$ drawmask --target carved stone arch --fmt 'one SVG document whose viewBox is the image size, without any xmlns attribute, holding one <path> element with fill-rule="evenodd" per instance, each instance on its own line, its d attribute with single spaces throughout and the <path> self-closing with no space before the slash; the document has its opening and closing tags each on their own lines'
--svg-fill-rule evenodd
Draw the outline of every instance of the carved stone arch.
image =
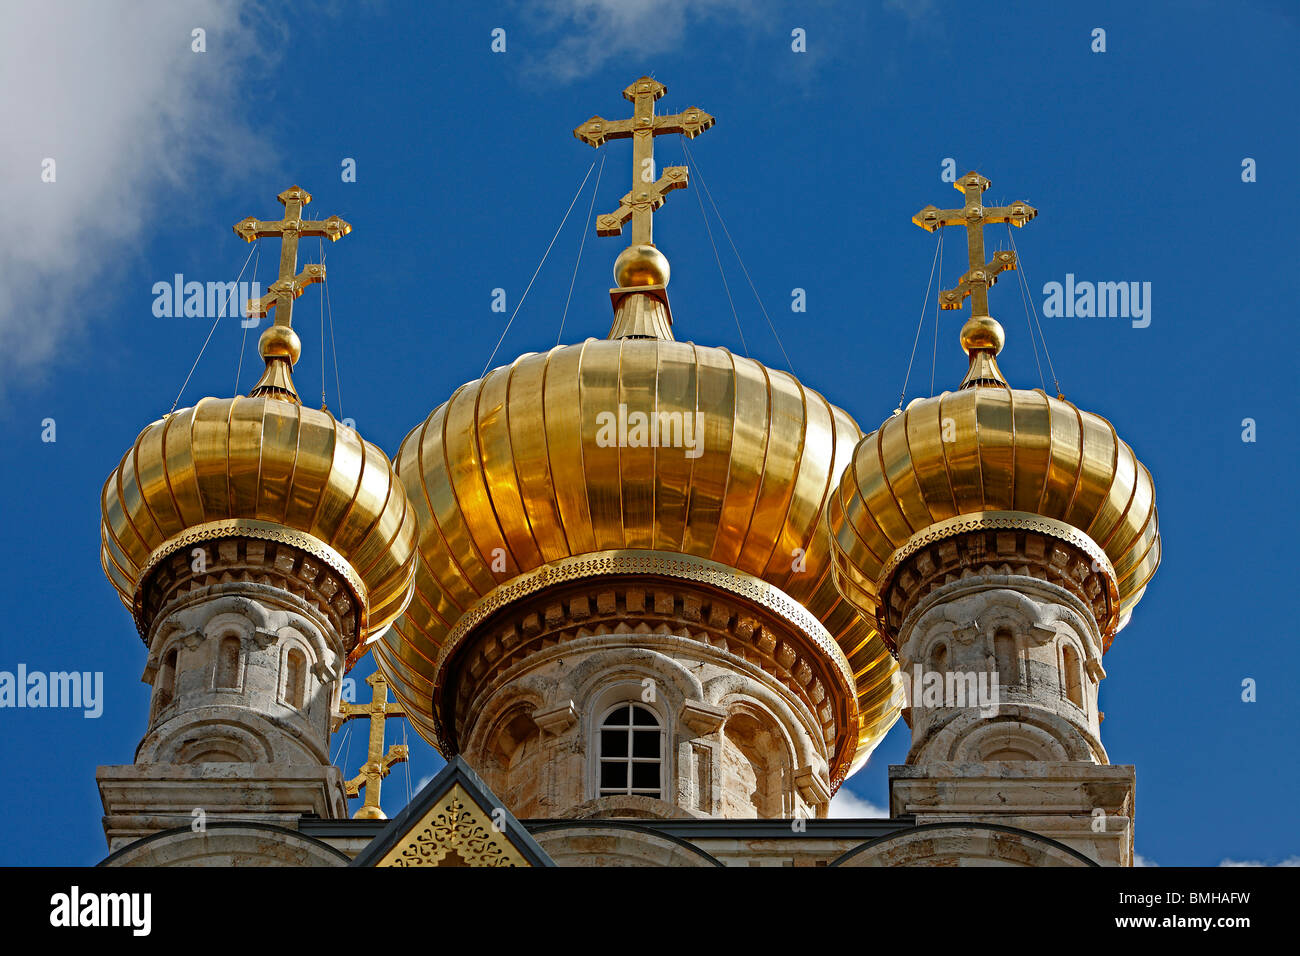
<svg viewBox="0 0 1300 956">
<path fill-rule="evenodd" d="M 527 712 L 530 717 L 533 712 L 545 708 L 550 700 L 553 689 L 535 675 L 526 674 L 509 684 L 509 694 L 495 693 L 489 695 L 484 709 L 474 715 L 473 724 L 469 728 L 460 752 L 473 755 L 486 754 L 493 746 L 493 739 L 506 713 L 521 709 Z"/>
<path fill-rule="evenodd" d="M 324 842 L 289 829 L 271 824 L 218 821 L 209 823 L 203 831 L 197 832 L 186 826 L 162 831 L 129 844 L 103 860 L 99 865 L 104 867 L 159 866 L 317 866 L 344 867 L 350 862 L 345 854 Z"/>
<path fill-rule="evenodd" d="M 707 818 L 708 814 L 695 811 L 663 800 L 641 795 L 620 794 L 593 798 L 561 812 L 558 817 L 565 819 L 688 819 Z"/>
<path fill-rule="evenodd" d="M 556 823 L 533 830 L 533 838 L 559 866 L 638 866 L 693 867 L 722 866 L 720 862 L 709 854 L 685 841 L 634 823 L 610 821 L 599 825 Z"/>
<path fill-rule="evenodd" d="M 215 641 L 228 636 L 238 636 L 243 642 L 251 639 L 258 625 L 245 613 L 217 608 L 216 612 L 207 617 L 201 628 L 204 638 L 209 641 Z"/>
<path fill-rule="evenodd" d="M 146 675 L 153 687 L 150 706 L 150 724 L 156 722 L 160 716 L 176 699 L 179 676 L 181 672 L 180 640 L 181 628 L 173 628 L 161 645 L 156 664 L 151 660 L 149 669 Z"/>
<path fill-rule="evenodd" d="M 207 617 L 201 629 L 206 649 L 206 661 L 207 675 L 204 679 L 207 687 L 220 692 L 239 692 L 243 689 L 245 671 L 248 665 L 247 653 L 254 630 L 254 624 L 246 615 L 228 610 L 220 610 Z"/>
<path fill-rule="evenodd" d="M 953 759 L 963 761 L 1065 761 L 1071 759 L 1067 745 L 1037 724 L 1019 720 L 1000 720 L 995 718 L 970 728 L 953 741 Z"/>
<path fill-rule="evenodd" d="M 703 700 L 725 708 L 731 699 L 752 699 L 771 713 L 785 733 L 786 740 L 792 749 L 793 760 L 800 767 L 827 765 L 827 756 L 819 722 L 793 694 L 789 699 L 765 685 L 741 675 L 730 674 L 711 679 L 703 688 Z M 813 741 L 820 746 L 815 750 Z"/>
<path fill-rule="evenodd" d="M 206 707 L 213 712 L 210 716 L 192 715 L 167 721 L 145 737 L 137 754 L 137 762 L 174 765 L 201 763 L 236 763 L 243 764 L 275 761 L 278 755 L 274 748 L 271 724 L 259 718 L 233 719 L 227 711 Z"/>
<path fill-rule="evenodd" d="M 310 628 L 299 628 L 296 624 L 282 626 L 276 630 L 276 661 L 278 666 L 276 692 L 279 702 L 306 715 L 312 710 L 315 703 L 311 696 L 312 686 L 311 676 L 317 674 L 315 664 L 318 660 L 318 650 L 310 639 Z M 292 665 L 293 659 L 298 661 L 297 667 Z"/>
<path fill-rule="evenodd" d="M 295 639 L 301 643 L 307 653 L 311 671 L 322 684 L 329 684 L 339 676 L 336 667 L 337 655 L 330 648 L 316 622 L 302 615 L 294 614 L 291 618 L 292 623 L 281 626 L 276 633 L 276 639 L 281 641 Z"/>
<path fill-rule="evenodd" d="M 490 789 L 499 795 L 510 806 L 515 804 L 522 777 L 531 778 L 537 770 L 531 764 L 538 755 L 537 750 L 541 731 L 532 717 L 539 703 L 531 696 L 504 701 L 491 722 L 480 722 L 485 729 L 473 754 L 476 759 L 476 768 Z"/>
<path fill-rule="evenodd" d="M 931 732 L 923 743 L 924 761 L 978 761 L 1000 759 L 1024 759 L 992 756 L 1000 750 L 1014 749 L 1018 744 L 1036 760 L 1062 760 L 1106 763 L 1105 752 L 1097 739 L 1085 736 L 1078 726 L 1061 716 L 1033 706 L 1003 705 L 995 717 L 981 717 L 978 712 L 958 711 Z M 920 752 L 914 744 L 907 762 L 922 762 Z"/>
<path fill-rule="evenodd" d="M 832 861 L 831 866 L 857 867 L 962 866 L 1086 867 L 1099 865 L 1073 848 L 1057 841 L 1022 829 L 994 824 L 953 822 L 922 825 L 866 842 Z"/>
<path fill-rule="evenodd" d="M 794 752 L 788 736 L 778 719 L 765 707 L 747 696 L 729 695 L 724 702 L 727 714 L 721 733 L 721 768 L 722 815 L 729 818 L 770 818 L 792 816 L 795 811 L 794 770 Z"/>
<path fill-rule="evenodd" d="M 666 654 L 643 647 L 610 648 L 608 652 L 586 656 L 573 671 L 568 681 L 579 713 L 588 717 L 595 704 L 594 699 L 605 694 L 607 685 L 619 681 L 634 681 L 639 684 L 648 679 L 654 682 L 655 697 L 668 699 L 657 709 L 665 719 L 677 712 L 686 700 L 703 698 L 704 693 L 702 683 L 684 664 Z M 640 700 L 639 688 L 634 699 Z"/>
<path fill-rule="evenodd" d="M 1085 662 L 1086 658 L 1072 637 L 1062 637 L 1059 643 L 1059 657 L 1058 664 L 1061 676 L 1060 685 L 1062 699 L 1086 712 L 1088 708 L 1087 695 L 1084 690 Z"/>
<path fill-rule="evenodd" d="M 937 630 L 931 634 L 923 650 L 921 659 L 925 662 L 925 669 L 930 672 L 944 673 L 948 670 L 952 658 L 950 650 L 952 632 L 948 630 Z"/>
</svg>

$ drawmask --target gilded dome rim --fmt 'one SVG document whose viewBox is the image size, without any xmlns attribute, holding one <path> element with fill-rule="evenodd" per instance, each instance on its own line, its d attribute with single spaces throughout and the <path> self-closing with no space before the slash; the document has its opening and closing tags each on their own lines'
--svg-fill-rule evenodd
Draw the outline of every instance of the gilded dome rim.
<svg viewBox="0 0 1300 956">
<path fill-rule="evenodd" d="M 259 519 L 235 518 L 210 521 L 192 527 L 165 542 L 153 551 L 145 566 L 141 569 L 132 603 L 132 613 L 142 637 L 148 633 L 142 619 L 145 586 L 151 573 L 167 557 L 188 546 L 231 537 L 241 537 L 273 541 L 295 547 L 319 559 L 343 576 L 359 601 L 358 640 L 369 631 L 369 594 L 366 585 L 350 563 L 335 549 L 310 533 Z"/>
</svg>

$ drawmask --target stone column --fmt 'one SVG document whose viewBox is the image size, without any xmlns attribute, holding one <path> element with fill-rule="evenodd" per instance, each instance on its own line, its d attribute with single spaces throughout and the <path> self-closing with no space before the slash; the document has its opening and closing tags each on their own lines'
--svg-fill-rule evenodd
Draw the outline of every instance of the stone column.
<svg viewBox="0 0 1300 956">
<path fill-rule="evenodd" d="M 1099 683 L 1105 677 L 1097 610 L 1104 605 L 1105 584 L 1097 563 L 1075 546 L 1035 532 L 982 531 L 950 539 L 912 555 L 893 577 L 888 597 L 898 619 L 898 656 L 909 699 L 903 715 L 913 733 L 906 765 L 891 767 L 891 814 L 916 813 L 919 823 L 977 820 L 1017 827 L 1056 839 L 1107 865 L 1131 864 L 1134 775 L 1132 766 L 1111 766 L 1100 738 Z"/>
<path fill-rule="evenodd" d="M 337 708 L 346 654 L 356 643 L 357 601 L 341 577 L 324 563 L 289 545 L 253 539 L 224 539 L 179 552 L 153 570 L 146 582 L 141 619 L 149 649 L 143 680 L 152 687 L 148 726 L 131 765 L 98 767 L 97 778 L 105 812 L 104 824 L 111 851 L 157 831 L 183 826 L 200 835 L 207 822 L 256 821 L 292 827 L 304 812 L 331 819 L 347 815 L 342 775 L 329 758 L 330 715 Z"/>
</svg>

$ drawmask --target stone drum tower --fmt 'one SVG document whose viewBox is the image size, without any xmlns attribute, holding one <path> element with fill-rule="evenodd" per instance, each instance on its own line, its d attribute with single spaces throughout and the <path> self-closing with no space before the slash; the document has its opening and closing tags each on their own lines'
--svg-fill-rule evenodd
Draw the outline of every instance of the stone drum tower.
<svg viewBox="0 0 1300 956">
<path fill-rule="evenodd" d="M 1152 477 L 1108 421 L 1062 399 L 1009 386 L 995 361 L 1005 342 L 1002 327 L 987 312 L 987 290 L 1002 270 L 1015 268 L 1015 252 L 1003 251 L 985 263 L 981 231 L 985 223 L 1023 224 L 1037 214 L 1027 203 L 985 208 L 980 201 L 990 182 L 972 171 L 955 184 L 967 196 L 964 209 L 920 211 L 914 221 L 932 231 L 944 225 L 966 224 L 970 238 L 970 271 L 939 299 L 944 308 L 959 308 L 970 295 L 973 313 L 960 332 L 970 369 L 957 391 L 914 401 L 861 441 L 828 509 L 836 582 L 846 598 L 875 620 L 886 643 L 896 650 L 908 698 L 904 716 L 913 734 L 906 766 L 891 768 L 891 814 L 915 814 L 919 823 L 965 820 L 1013 826 L 1057 840 L 1106 865 L 1129 865 L 1132 855 L 1133 767 L 1110 765 L 1101 740 L 1098 685 L 1105 676 L 1102 657 L 1138 602 L 1161 559 Z M 929 843 L 920 854 L 932 865 L 949 852 Z"/>
<path fill-rule="evenodd" d="M 234 228 L 243 238 L 282 237 L 281 275 L 264 298 L 250 303 L 249 315 L 276 315 L 258 344 L 267 369 L 247 397 L 205 398 L 146 427 L 106 482 L 102 494 L 102 565 L 133 617 L 149 652 L 143 678 L 153 689 L 147 729 L 132 765 L 101 767 L 97 775 L 111 851 L 162 830 L 185 827 L 159 841 L 137 843 L 119 863 L 323 862 L 318 846 L 286 830 L 305 812 L 326 819 L 346 816 L 345 786 L 328 750 L 331 715 L 338 709 L 342 674 L 407 605 L 414 577 L 416 528 L 413 512 L 385 454 L 327 412 L 303 407 L 289 375 L 302 346 L 291 326 L 293 301 L 307 284 L 323 280 L 324 266 L 310 265 L 296 275 L 299 236 L 342 237 L 351 227 L 337 217 L 315 222 L 300 218 L 310 195 L 296 186 L 279 195 L 287 214 L 278 223 L 247 219 Z"/>
</svg>

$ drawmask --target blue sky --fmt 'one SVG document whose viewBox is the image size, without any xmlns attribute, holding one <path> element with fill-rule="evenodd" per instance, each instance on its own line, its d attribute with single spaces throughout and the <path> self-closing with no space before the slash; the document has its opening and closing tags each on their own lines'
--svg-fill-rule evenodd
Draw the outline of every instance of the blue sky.
<svg viewBox="0 0 1300 956">
<path fill-rule="evenodd" d="M 355 232 L 327 250 L 341 395 L 328 357 L 328 406 L 388 451 L 459 385 L 480 375 L 507 317 L 491 311 L 492 289 L 504 288 L 512 311 L 584 175 L 608 152 L 595 212 L 611 211 L 628 185 L 628 144 L 592 152 L 569 132 L 593 114 L 624 116 L 623 86 L 647 72 L 668 85 L 661 112 L 699 105 L 719 123 L 689 146 L 799 376 L 872 430 L 898 404 L 936 243 L 909 220 L 922 205 L 959 206 L 961 197 L 940 178 L 944 158 L 991 178 L 990 200 L 1027 199 L 1041 215 L 1014 236 L 1035 304 L 1051 280 L 1150 282 L 1151 324 L 1138 329 L 1126 318 L 1042 318 L 1046 342 L 1067 398 L 1110 419 L 1155 475 L 1165 561 L 1133 619 L 1105 657 L 1103 739 L 1113 762 L 1137 765 L 1137 852 L 1158 865 L 1216 865 L 1225 859 L 1277 862 L 1300 855 L 1295 815 L 1297 663 L 1291 556 L 1297 534 L 1295 304 L 1281 295 L 1294 279 L 1298 134 L 1289 107 L 1297 92 L 1298 17 L 1288 2 L 1089 4 L 1086 14 L 1038 3 L 972 6 L 906 1 L 799 5 L 664 0 L 653 15 L 613 1 L 529 4 L 195 4 L 25 4 L 0 42 L 0 210 L 0 444 L 7 503 L 0 533 L 0 590 L 8 611 L 0 669 L 103 671 L 104 713 L 0 709 L 9 800 L 0 863 L 93 863 L 105 855 L 94 766 L 130 762 L 145 725 L 144 647 L 98 567 L 99 487 L 140 430 L 169 409 L 211 327 L 210 319 L 154 317 L 152 286 L 179 273 L 196 280 L 233 280 L 250 249 L 229 228 L 244 216 L 277 217 L 277 192 L 296 182 L 316 195 L 310 213 L 345 217 Z M 656 216 L 656 243 L 670 256 L 677 337 L 729 347 L 781 368 L 785 359 L 715 222 L 714 227 L 745 342 L 743 348 L 701 216 L 694 183 Z M 594 172 L 493 363 L 555 344 L 593 183 Z M 610 267 L 623 241 L 588 237 L 563 331 L 566 343 L 608 331 Z M 930 305 L 906 397 L 937 390 L 955 387 L 965 369 L 955 338 L 964 313 L 942 313 L 936 354 Z M 1009 339 L 1000 364 L 1015 385 L 1040 383 L 1015 275 L 989 294 Z M 233 393 L 243 329 L 220 321 L 180 401 Z M 887 765 L 904 760 L 908 730 L 900 723 L 847 790 L 876 807 L 887 805 Z M 296 307 L 305 352 L 294 377 L 309 403 L 321 382 L 320 287 Z M 442 765 L 411 733 L 411 787 Z M 955 234 L 944 244 L 944 288 L 961 273 L 965 242 Z M 384 791 L 390 815 L 406 800 L 406 769 L 396 771 Z M 248 390 L 257 362 L 250 334 L 239 388 Z M 678 142 L 659 140 L 659 164 L 683 162 Z M 363 758 L 356 730 L 341 759 L 351 773 Z M 269 285 L 277 252 L 265 248 L 257 278 Z M 807 313 L 791 313 L 791 289 L 806 289 Z M 206 29 L 206 53 L 191 52 L 192 28 Z M 45 157 L 57 159 L 57 181 L 40 182 Z M 506 53 L 490 51 L 492 29 L 506 30 Z M 356 159 L 356 183 L 341 182 L 341 162 Z M 791 51 L 793 29 L 806 30 L 807 53 Z M 1258 181 L 1242 182 L 1243 159 L 1255 159 Z M 1244 418 L 1255 419 L 1258 440 L 1242 442 Z M 1244 679 L 1257 681 L 1257 701 L 1242 702 Z M 56 442 L 41 441 L 44 419 L 56 420 Z M 1096 27 L 1106 30 L 1106 52 L 1091 52 Z"/>
</svg>

